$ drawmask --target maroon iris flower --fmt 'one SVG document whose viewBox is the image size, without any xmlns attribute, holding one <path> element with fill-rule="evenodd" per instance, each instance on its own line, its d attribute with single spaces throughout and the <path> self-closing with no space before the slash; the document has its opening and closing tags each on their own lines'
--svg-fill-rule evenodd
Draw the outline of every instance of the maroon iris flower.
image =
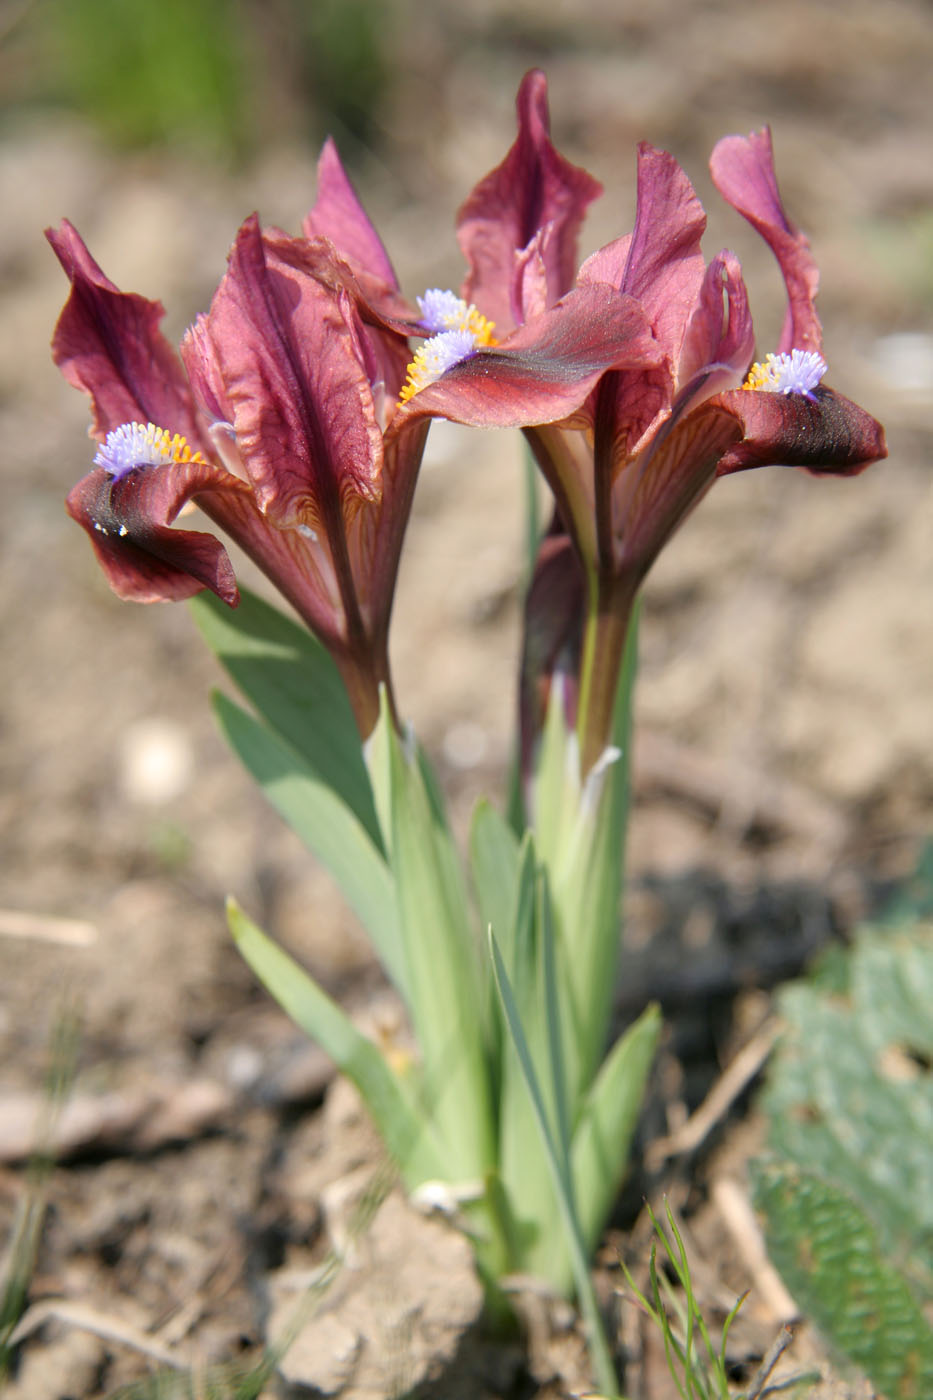
<svg viewBox="0 0 933 1400">
<path fill-rule="evenodd" d="M 341 671 L 364 737 L 378 717 L 378 685 L 388 682 L 387 635 L 399 555 L 428 426 L 427 414 L 405 414 L 399 405 L 411 356 L 407 337 L 427 335 L 416 311 L 402 298 L 387 254 L 328 141 L 319 163 L 319 195 L 298 239 L 260 227 L 254 215 L 244 223 L 230 252 L 229 265 L 210 308 L 184 336 L 180 360 L 160 332 L 161 304 L 119 290 L 99 268 L 69 223 L 47 234 L 73 286 L 53 339 L 53 356 L 70 382 L 91 396 L 98 449 L 94 468 L 68 495 L 67 510 L 86 530 L 112 587 L 121 597 L 144 601 L 184 598 L 208 587 L 233 606 L 238 597 L 227 551 L 212 534 L 171 527 L 182 508 L 191 500 L 253 558 L 331 651 Z M 508 384 L 524 386 L 524 411 L 542 422 L 575 412 L 610 364 L 652 362 L 657 352 L 638 308 L 603 287 L 583 287 L 540 317 L 532 338 L 523 329 L 492 352 L 492 363 L 508 365 Z M 497 399 L 494 376 L 485 383 L 490 401 Z"/>
<path fill-rule="evenodd" d="M 591 622 L 590 641 L 612 664 L 592 666 L 584 654 L 584 772 L 607 740 L 618 661 L 635 592 L 660 549 L 720 475 L 767 463 L 799 466 L 817 474 L 852 475 L 886 454 L 882 428 L 867 412 L 822 384 L 821 328 L 813 305 L 819 277 L 807 241 L 786 217 L 776 185 L 769 132 L 722 139 L 714 150 L 710 168 L 719 191 L 761 233 L 777 257 L 787 289 L 788 309 L 777 353 L 753 367 L 755 339 L 746 290 L 735 255 L 725 250 L 707 264 L 700 247 L 706 216 L 686 175 L 673 157 L 644 143 L 639 150 L 635 231 L 601 249 L 584 263 L 570 292 L 576 237 L 586 206 L 598 191 L 594 181 L 559 157 L 548 137 L 545 79 L 535 71 L 524 78 L 518 97 L 519 136 L 502 165 L 481 181 L 460 212 L 459 235 L 470 268 L 463 292 L 481 313 L 519 326 L 505 343 L 520 341 L 527 356 L 534 356 L 553 306 L 569 307 L 582 292 L 602 294 L 607 312 L 626 308 L 628 340 L 579 408 L 561 420 L 541 415 L 535 397 L 494 350 L 479 348 L 408 399 L 397 425 L 425 413 L 481 426 L 522 423 L 539 466 L 552 488 L 566 547 L 551 533 L 541 556 L 547 584 L 530 595 L 554 599 L 560 569 L 568 590 L 578 588 L 582 565 Z M 571 653 L 567 620 L 548 605 L 546 617 L 527 619 L 541 634 L 525 647 L 534 658 Z M 603 327 L 591 322 L 587 332 L 599 338 Z M 645 331 L 653 340 L 654 356 L 647 351 Z"/>
<path fill-rule="evenodd" d="M 262 232 L 254 216 L 241 227 L 210 310 L 183 338 L 184 368 L 160 331 L 161 305 L 118 290 L 95 264 L 76 231 L 66 223 L 48 236 L 73 285 L 55 334 L 52 353 L 68 379 L 93 398 L 93 435 L 101 441 L 94 469 L 68 495 L 68 511 L 86 529 L 109 581 L 119 596 L 143 601 L 182 598 L 208 587 L 231 605 L 238 600 L 232 568 L 222 544 L 209 534 L 170 527 L 184 505 L 192 500 L 254 559 L 332 652 L 343 675 L 363 734 L 369 733 L 378 713 L 378 685 L 387 679 L 387 631 L 398 556 L 426 432 L 413 422 L 386 444 L 382 432 L 404 380 L 409 354 L 405 336 L 367 318 L 355 276 L 327 238 L 290 238 L 277 231 Z M 355 197 L 331 167 L 319 198 L 318 217 L 325 224 L 335 204 L 334 185 L 346 206 Z M 355 226 L 376 235 L 357 206 Z M 386 260 L 377 273 L 392 277 Z"/>
</svg>

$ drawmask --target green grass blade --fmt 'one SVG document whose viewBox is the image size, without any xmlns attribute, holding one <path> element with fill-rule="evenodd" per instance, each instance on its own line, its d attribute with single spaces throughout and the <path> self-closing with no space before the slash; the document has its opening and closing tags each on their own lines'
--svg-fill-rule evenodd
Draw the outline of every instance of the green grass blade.
<svg viewBox="0 0 933 1400">
<path fill-rule="evenodd" d="M 48 1181 L 54 1164 L 53 1139 L 60 1114 L 71 1092 L 77 1065 L 79 1033 L 79 1021 L 74 1009 L 64 1008 L 53 1025 L 49 1067 L 45 1077 L 44 1092 L 36 1128 L 36 1146 L 30 1160 L 23 1193 L 18 1204 L 0 1275 L 0 1384 L 6 1378 L 14 1358 L 15 1349 L 10 1340 L 25 1307 L 39 1249 L 46 1212 Z"/>
</svg>

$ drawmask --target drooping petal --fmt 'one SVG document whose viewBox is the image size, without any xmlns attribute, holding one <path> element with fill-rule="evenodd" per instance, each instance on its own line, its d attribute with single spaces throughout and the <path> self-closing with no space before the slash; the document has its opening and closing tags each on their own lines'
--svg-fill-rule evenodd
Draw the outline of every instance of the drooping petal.
<svg viewBox="0 0 933 1400">
<path fill-rule="evenodd" d="M 853 476 L 872 463 L 888 455 L 882 426 L 862 408 L 831 389 L 819 387 L 811 395 L 774 393 L 741 389 L 721 394 L 715 401 L 734 414 L 745 430 L 743 438 L 726 452 L 718 466 L 718 475 L 770 464 L 804 467 L 813 474 Z"/>
<path fill-rule="evenodd" d="M 518 137 L 501 164 L 480 181 L 459 211 L 457 237 L 470 269 L 461 294 L 497 325 L 497 335 L 504 336 L 516 323 L 514 299 L 515 258 L 544 227 L 554 226 L 547 246 L 546 267 L 549 303 L 557 301 L 572 285 L 576 263 L 578 233 L 588 206 L 602 191 L 601 185 L 584 170 L 563 159 L 550 141 L 546 77 L 534 69 L 523 78 L 517 97 Z"/>
<path fill-rule="evenodd" d="M 376 422 L 372 389 L 354 345 L 353 306 L 347 293 L 336 294 L 314 276 L 305 256 L 307 243 L 281 235 L 264 239 L 255 216 L 244 222 L 230 255 L 229 266 L 207 315 L 185 341 L 182 354 L 195 381 L 221 386 L 243 459 L 261 509 L 277 524 L 337 525 L 344 512 L 377 495 L 382 461 L 382 435 Z M 207 355 L 206 367 L 197 362 Z"/>
<path fill-rule="evenodd" d="M 324 237 L 330 240 L 355 268 L 374 276 L 394 290 L 398 290 L 398 283 L 386 249 L 365 211 L 341 162 L 334 141 L 329 137 L 322 148 L 317 168 L 318 190 L 316 202 L 303 221 L 303 231 L 309 239 Z"/>
<path fill-rule="evenodd" d="M 104 468 L 96 468 L 73 487 L 66 500 L 66 511 L 86 530 L 112 590 L 121 598 L 141 602 L 184 599 L 208 588 L 233 607 L 239 600 L 232 564 L 222 544 L 211 534 L 170 528 L 183 505 L 201 490 L 243 492 L 249 489 L 221 470 L 203 462 L 190 462 L 163 468 L 140 467 L 115 480 Z"/>
<path fill-rule="evenodd" d="M 578 410 L 605 371 L 613 367 L 642 367 L 659 363 L 661 352 L 649 331 L 639 304 L 602 283 L 573 290 L 541 318 L 519 328 L 501 346 L 480 348 L 408 400 L 393 421 L 391 432 L 414 416 L 437 416 L 480 427 L 499 427 L 544 424 L 568 418 Z"/>
<path fill-rule="evenodd" d="M 746 137 L 731 135 L 719 141 L 713 151 L 710 166 L 713 180 L 723 197 L 757 230 L 770 246 L 780 266 L 788 294 L 788 308 L 778 348 L 779 353 L 795 349 L 820 351 L 822 343 L 821 325 L 814 306 L 819 281 L 819 273 L 807 239 L 788 219 L 782 203 L 775 174 L 770 129 L 765 128 Z"/>
<path fill-rule="evenodd" d="M 52 343 L 53 358 L 69 383 L 91 396 L 93 408 L 93 434 L 100 439 L 124 422 L 152 422 L 185 436 L 196 448 L 204 446 L 191 394 L 174 350 L 158 328 L 164 312 L 160 303 L 135 294 L 121 292 L 99 268 L 74 227 L 65 219 L 58 228 L 45 232 L 73 287 L 56 327 Z"/>
</svg>

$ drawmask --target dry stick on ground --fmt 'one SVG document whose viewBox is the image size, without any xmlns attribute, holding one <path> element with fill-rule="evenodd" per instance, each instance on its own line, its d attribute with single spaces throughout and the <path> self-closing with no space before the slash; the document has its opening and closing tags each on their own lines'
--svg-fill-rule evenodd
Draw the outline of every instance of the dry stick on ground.
<svg viewBox="0 0 933 1400">
<path fill-rule="evenodd" d="M 765 1386 L 782 1354 L 794 1341 L 798 1325 L 785 1323 L 763 1359 L 761 1365 L 753 1378 L 745 1400 L 760 1400 Z"/>
<path fill-rule="evenodd" d="M 97 942 L 99 935 L 97 927 L 88 921 L 39 914 L 13 909 L 0 909 L 0 936 L 75 947 L 88 947 Z"/>
<path fill-rule="evenodd" d="M 694 1151 L 728 1112 L 735 1100 L 763 1066 L 775 1042 L 779 1028 L 777 1018 L 769 1017 L 729 1064 L 698 1108 L 677 1131 L 650 1144 L 645 1154 L 645 1164 L 649 1171 L 658 1170 L 666 1160 Z"/>
<path fill-rule="evenodd" d="M 105 1341 L 125 1345 L 148 1356 L 152 1359 L 175 1370 L 187 1370 L 190 1363 L 175 1352 L 163 1347 L 144 1332 L 121 1319 L 110 1316 L 87 1307 L 61 1300 L 52 1299 L 37 1302 L 23 1316 L 10 1338 L 11 1347 L 18 1345 L 48 1321 L 53 1319 L 92 1333 Z"/>
<path fill-rule="evenodd" d="M 757 1296 L 766 1303 L 775 1317 L 784 1322 L 795 1319 L 800 1312 L 768 1258 L 764 1239 L 747 1196 L 737 1182 L 723 1175 L 712 1182 L 711 1198 L 753 1281 L 753 1288 Z"/>
</svg>

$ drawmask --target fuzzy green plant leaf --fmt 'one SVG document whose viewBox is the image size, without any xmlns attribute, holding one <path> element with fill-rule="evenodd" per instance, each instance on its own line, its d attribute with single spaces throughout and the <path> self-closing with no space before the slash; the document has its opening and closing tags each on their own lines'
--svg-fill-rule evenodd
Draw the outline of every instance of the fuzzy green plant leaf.
<svg viewBox="0 0 933 1400">
<path fill-rule="evenodd" d="M 863 1206 L 879 1233 L 883 1250 L 925 1300 L 933 1302 L 933 1077 L 930 1070 L 929 1008 L 933 1003 L 933 924 L 915 928 L 863 932 L 850 957 L 848 994 L 839 997 L 801 983 L 786 989 L 780 1005 L 788 1027 L 776 1054 L 762 1102 L 769 1119 L 769 1144 L 776 1155 L 830 1180 Z"/>
<path fill-rule="evenodd" d="M 317 1042 L 358 1089 L 389 1152 L 409 1186 L 443 1175 L 441 1160 L 427 1117 L 419 1108 L 412 1093 L 390 1069 L 379 1049 L 353 1025 L 347 1016 L 304 969 L 243 912 L 233 899 L 228 900 L 228 924 L 240 953 L 275 1000 L 307 1035 Z"/>
<path fill-rule="evenodd" d="M 933 1393 L 933 1332 L 922 1311 L 933 1304 L 933 1096 L 930 1008 L 933 1000 L 933 924 L 863 930 L 846 960 L 844 975 L 788 987 L 780 1001 L 787 1028 L 775 1056 L 762 1102 L 769 1121 L 769 1144 L 773 1155 L 758 1172 L 758 1203 L 765 1212 L 768 1246 L 799 1304 L 822 1326 L 836 1346 L 864 1370 L 891 1400 L 917 1400 Z"/>
<path fill-rule="evenodd" d="M 404 996 L 406 992 L 405 969 L 392 878 L 384 859 L 350 806 L 293 749 L 266 726 L 220 692 L 213 697 L 214 710 L 221 729 L 228 742 L 278 812 L 335 877 L 350 904 L 367 929 L 384 968 Z"/>
<path fill-rule="evenodd" d="M 359 735 L 343 682 L 329 653 L 309 631 L 247 589 L 241 589 L 239 606 L 233 610 L 207 590 L 193 599 L 189 605 L 200 633 L 243 695 L 272 730 L 294 750 L 317 775 L 349 805 L 377 848 L 382 843 Z"/>
<path fill-rule="evenodd" d="M 756 1171 L 756 1203 L 765 1214 L 769 1252 L 798 1303 L 842 1353 L 863 1370 L 888 1400 L 924 1400 L 933 1394 L 933 1331 L 902 1274 L 892 1265 L 878 1233 L 859 1204 L 826 1178 L 784 1162 L 762 1164 Z"/>
</svg>

